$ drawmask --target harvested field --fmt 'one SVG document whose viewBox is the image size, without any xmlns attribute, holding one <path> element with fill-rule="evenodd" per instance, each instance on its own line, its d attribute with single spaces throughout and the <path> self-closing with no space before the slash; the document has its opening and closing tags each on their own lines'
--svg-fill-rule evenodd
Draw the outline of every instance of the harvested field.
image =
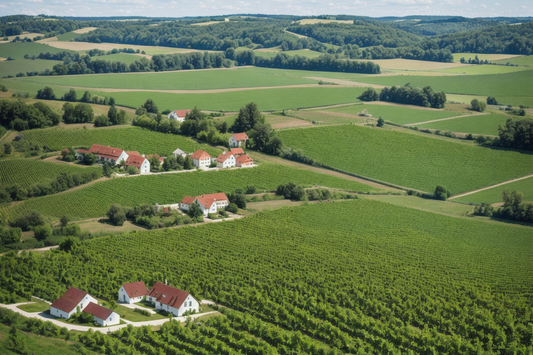
<svg viewBox="0 0 533 355">
<path fill-rule="evenodd" d="M 373 63 L 379 64 L 382 69 L 394 69 L 417 70 L 438 70 L 452 68 L 462 67 L 471 65 L 467 64 L 455 63 L 450 63 L 436 62 L 416 60 L 404 59 L 386 59 L 384 60 L 372 60 Z"/>
<path fill-rule="evenodd" d="M 311 126 L 312 124 L 311 122 L 304 120 L 292 117 L 277 115 L 266 115 L 265 118 L 267 123 L 271 124 L 273 129 L 282 129 L 287 128 L 307 126 Z"/>
<path fill-rule="evenodd" d="M 311 24 L 325 23 L 323 24 L 332 23 L 336 23 L 353 24 L 353 21 L 349 20 L 336 20 L 318 19 L 305 19 L 297 21 L 302 25 Z"/>
<path fill-rule="evenodd" d="M 96 49 L 108 51 L 113 49 L 130 48 L 136 50 L 138 49 L 152 55 L 157 54 L 184 53 L 194 52 L 198 50 L 177 48 L 154 46 L 147 46 L 131 45 L 123 44 L 103 43 L 73 42 L 67 42 L 55 41 L 46 43 L 47 44 L 52 47 L 60 49 L 65 49 L 69 50 L 78 51 Z"/>
<path fill-rule="evenodd" d="M 38 36 L 44 36 L 44 34 L 40 33 L 31 33 L 25 32 L 19 35 L 8 36 L 8 41 L 0 41 L 0 43 L 7 43 L 10 41 L 11 41 L 17 37 L 21 38 L 22 39 L 27 38 L 25 37 L 32 39 Z"/>
<path fill-rule="evenodd" d="M 521 57 L 522 56 L 503 54 L 492 54 L 472 53 L 453 53 L 454 60 L 458 62 L 460 61 L 460 59 L 464 57 L 467 61 L 469 58 L 474 59 L 477 55 L 479 60 L 487 60 L 492 61 L 508 59 L 513 58 Z"/>
<path fill-rule="evenodd" d="M 79 34 L 84 34 L 97 29 L 97 27 L 87 27 L 79 29 L 72 31 L 73 32 Z"/>
</svg>

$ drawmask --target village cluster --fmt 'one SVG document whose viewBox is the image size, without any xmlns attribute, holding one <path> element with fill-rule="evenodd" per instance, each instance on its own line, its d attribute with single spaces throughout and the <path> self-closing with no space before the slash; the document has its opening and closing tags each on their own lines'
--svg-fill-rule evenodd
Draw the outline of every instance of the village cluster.
<svg viewBox="0 0 533 355">
<path fill-rule="evenodd" d="M 253 166 L 253 159 L 245 153 L 242 148 L 248 139 L 247 133 L 235 133 L 230 137 L 229 142 L 230 152 L 225 151 L 216 158 L 210 156 L 205 150 L 199 150 L 189 155 L 193 166 L 200 169 L 206 169 L 210 167 L 212 163 L 216 163 L 216 167 L 220 169 L 224 168 L 241 167 L 249 167 Z M 86 154 L 90 153 L 96 156 L 98 164 L 103 164 L 106 162 L 112 166 L 123 163 L 126 168 L 132 166 L 138 169 L 140 174 L 145 174 L 150 172 L 151 168 L 149 159 L 154 156 L 159 160 L 159 165 L 163 164 L 164 158 L 157 155 L 142 155 L 135 151 L 127 151 L 113 147 L 93 144 L 89 150 L 81 149 L 76 149 L 76 159 L 80 160 L 84 159 Z M 183 150 L 178 148 L 173 153 L 174 157 L 181 156 L 186 159 L 187 155 Z"/>
<path fill-rule="evenodd" d="M 154 305 L 156 310 L 161 310 L 171 313 L 175 316 L 182 316 L 187 312 L 187 314 L 199 312 L 199 302 L 191 295 L 187 292 L 158 282 L 148 291 L 143 281 L 138 282 L 123 284 L 118 292 L 118 301 L 125 304 L 132 304 L 140 302 L 144 300 Z M 95 323 L 101 326 L 108 326 L 120 324 L 121 319 L 119 314 L 112 310 L 97 304 L 99 303 L 96 299 L 86 292 L 74 287 L 70 287 L 69 290 L 56 300 L 50 307 L 50 314 L 58 318 L 63 318 L 68 320 L 71 316 L 79 312 L 84 312 L 93 316 Z"/>
</svg>

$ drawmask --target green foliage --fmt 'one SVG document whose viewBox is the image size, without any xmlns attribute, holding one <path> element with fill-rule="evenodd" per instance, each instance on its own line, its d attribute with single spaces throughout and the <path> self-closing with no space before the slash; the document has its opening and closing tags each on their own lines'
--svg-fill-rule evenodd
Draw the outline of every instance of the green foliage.
<svg viewBox="0 0 533 355">
<path fill-rule="evenodd" d="M 48 86 L 47 86 L 43 89 L 39 89 L 39 90 L 36 96 L 37 99 L 49 100 L 53 100 L 56 98 L 54 92 L 52 88 Z"/>
<path fill-rule="evenodd" d="M 384 125 L 384 121 L 380 116 L 379 118 L 376 125 L 378 127 L 382 127 Z"/>
<path fill-rule="evenodd" d="M 20 131 L 29 129 L 42 128 L 58 125 L 60 121 L 60 116 L 52 110 L 46 105 L 40 102 L 28 105 L 20 101 L 4 100 L 0 100 L 0 125 L 12 129 Z"/>
<path fill-rule="evenodd" d="M 351 125 L 347 126 L 323 127 L 308 129 L 287 130 L 278 132 L 286 145 L 296 149 L 302 149 L 305 155 L 319 162 L 335 168 L 407 187 L 433 192 L 436 180 L 444 185 L 454 194 L 465 191 L 470 191 L 497 183 L 533 173 L 533 156 L 510 151 L 494 150 L 426 137 Z M 405 173 L 407 167 L 409 174 Z"/>
<path fill-rule="evenodd" d="M 124 211 L 121 205 L 117 204 L 112 204 L 114 205 L 111 205 L 106 215 L 112 223 L 118 226 L 122 226 L 125 220 L 126 220 L 126 216 Z"/>
<path fill-rule="evenodd" d="M 296 185 L 292 182 L 286 185 L 279 185 L 276 190 L 276 195 L 280 196 L 284 196 L 285 199 L 289 199 L 297 201 L 300 201 L 305 199 L 306 195 L 305 191 L 301 185 Z"/>
<path fill-rule="evenodd" d="M 498 129 L 499 133 L 499 146 L 528 150 L 533 150 L 533 140 L 530 138 L 533 137 L 533 120 L 529 119 L 508 119 L 504 126 L 500 126 Z"/>
<path fill-rule="evenodd" d="M 188 215 L 193 219 L 203 216 L 203 213 L 198 203 L 196 202 L 191 204 L 187 212 Z"/>
<path fill-rule="evenodd" d="M 486 103 L 483 102 L 476 99 L 473 99 L 471 102 L 471 110 L 482 112 L 486 109 Z"/>
<path fill-rule="evenodd" d="M 139 308 L 135 308 L 134 311 L 135 312 L 136 312 L 148 317 L 151 317 L 151 313 L 147 310 Z"/>
<path fill-rule="evenodd" d="M 446 94 L 443 92 L 434 92 L 430 86 L 427 86 L 422 89 L 415 87 L 413 87 L 408 83 L 401 87 L 394 86 L 390 88 L 385 87 L 380 91 L 379 100 L 384 101 L 397 102 L 397 103 L 417 105 L 419 106 L 437 108 L 443 108 L 446 101 Z"/>
<path fill-rule="evenodd" d="M 477 205 L 474 210 L 474 214 L 477 215 L 482 216 L 486 216 L 490 217 L 493 215 L 494 209 L 490 204 L 485 203 L 481 203 L 481 205 Z"/>
<path fill-rule="evenodd" d="M 451 196 L 451 192 L 444 187 L 439 185 L 437 185 L 433 194 L 433 197 L 438 200 L 442 200 L 444 201 L 449 197 Z"/>
<path fill-rule="evenodd" d="M 147 99 L 144 104 L 143 106 L 149 113 L 153 113 L 157 114 L 158 112 L 158 108 L 157 106 L 152 99 Z"/>
<path fill-rule="evenodd" d="M 2 43 L 6 45 L 1 47 L 0 48 L 0 57 L 5 57 L 3 58 L 11 57 L 15 59 L 23 59 L 26 54 L 30 56 L 37 56 L 43 52 L 51 52 L 53 53 L 64 52 L 64 50 L 55 48 L 44 44 L 38 43 L 23 43 L 19 42 L 17 43 Z M 49 22 L 47 21 L 41 21 L 44 22 Z"/>
<path fill-rule="evenodd" d="M 11 226 L 20 228 L 24 231 L 28 231 L 31 227 L 35 227 L 40 226 L 45 224 L 44 217 L 37 211 L 31 210 L 22 214 L 12 221 Z"/>
<path fill-rule="evenodd" d="M 258 124 L 265 124 L 265 117 L 261 114 L 256 103 L 251 102 L 246 105 L 247 106 L 240 108 L 238 116 L 234 122 L 234 124 L 230 127 L 230 131 L 238 133 L 241 132 L 247 132 L 254 128 Z"/>
<path fill-rule="evenodd" d="M 231 203 L 226 207 L 226 211 L 233 213 L 237 213 L 238 211 L 238 207 L 235 203 Z"/>
<path fill-rule="evenodd" d="M 512 191 L 505 189 L 502 194 L 502 199 L 505 204 L 494 213 L 495 217 L 506 219 L 526 222 L 533 223 L 533 203 L 522 203 L 523 193 L 515 190 Z"/>
<path fill-rule="evenodd" d="M 357 98 L 363 101 L 375 101 L 379 100 L 379 95 L 375 90 L 375 89 L 371 87 L 369 88 L 368 88 Z"/>
<path fill-rule="evenodd" d="M 489 96 L 486 101 L 487 105 L 498 105 L 498 102 L 495 97 L 491 96 Z"/>
<path fill-rule="evenodd" d="M 1 226 L 0 227 L 0 242 L 2 245 L 16 243 L 20 242 L 21 238 L 21 229 L 19 228 L 5 228 Z"/>
<path fill-rule="evenodd" d="M 75 90 L 71 88 L 68 92 L 64 94 L 61 100 L 65 101 L 76 102 L 77 100 L 77 94 Z"/>
<path fill-rule="evenodd" d="M 45 224 L 34 227 L 34 230 L 35 238 L 40 241 L 44 241 L 52 236 L 52 229 L 50 225 L 48 224 Z"/>
<path fill-rule="evenodd" d="M 10 329 L 9 336 L 6 343 L 7 347 L 17 353 L 22 354 L 26 354 L 26 337 L 19 331 L 17 329 L 13 324 Z"/>
</svg>

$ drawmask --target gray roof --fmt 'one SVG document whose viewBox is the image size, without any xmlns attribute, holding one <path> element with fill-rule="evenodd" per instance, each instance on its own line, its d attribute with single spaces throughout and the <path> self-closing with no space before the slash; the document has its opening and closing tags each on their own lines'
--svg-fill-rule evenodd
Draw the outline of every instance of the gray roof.
<svg viewBox="0 0 533 355">
<path fill-rule="evenodd" d="M 177 149 L 172 153 L 177 154 L 186 154 L 184 151 L 178 148 L 179 149 Z"/>
</svg>

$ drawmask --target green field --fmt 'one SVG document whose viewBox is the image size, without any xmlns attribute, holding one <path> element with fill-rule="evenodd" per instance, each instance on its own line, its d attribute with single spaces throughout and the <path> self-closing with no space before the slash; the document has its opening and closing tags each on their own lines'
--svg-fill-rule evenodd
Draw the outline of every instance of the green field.
<svg viewBox="0 0 533 355">
<path fill-rule="evenodd" d="M 530 70 L 533 68 L 521 67 L 508 66 L 496 65 L 490 65 L 475 65 L 464 67 L 452 68 L 443 70 L 440 72 L 446 73 L 461 74 L 472 75 L 495 74 L 502 74 Z"/>
<path fill-rule="evenodd" d="M 37 210 L 48 216 L 59 218 L 64 214 L 73 220 L 85 219 L 104 216 L 111 204 L 117 203 L 128 206 L 146 203 L 172 204 L 180 202 L 184 196 L 194 196 L 202 194 L 220 192 L 228 192 L 238 188 L 244 189 L 248 185 L 253 185 L 262 189 L 275 190 L 278 185 L 293 182 L 297 184 L 314 185 L 345 189 L 352 191 L 374 191 L 372 187 L 357 182 L 300 169 L 266 163 L 262 163 L 259 167 L 254 168 L 208 172 L 189 172 L 151 176 L 141 176 L 129 178 L 117 178 L 96 183 L 81 189 L 57 195 L 47 196 L 26 201 L 11 208 L 0 208 L 0 220 L 8 215 L 14 216 L 24 211 Z"/>
<path fill-rule="evenodd" d="M 143 57 L 134 54 L 120 53 L 115 53 L 117 54 L 113 54 L 102 56 L 101 56 L 95 58 L 98 59 L 115 62 L 113 61 L 123 62 L 127 64 L 130 64 L 140 60 Z"/>
<path fill-rule="evenodd" d="M 175 149 L 180 148 L 186 152 L 191 153 L 199 149 L 203 149 L 213 156 L 218 156 L 222 151 L 205 144 L 201 144 L 189 138 L 179 135 L 167 134 L 146 130 L 139 127 L 130 127 L 87 129 L 67 129 L 59 127 L 54 128 L 30 130 L 25 132 L 24 137 L 28 140 L 48 147 L 49 150 L 56 151 L 71 147 L 89 147 L 93 144 L 107 145 L 126 150 L 135 150 L 142 154 L 158 154 L 161 156 L 170 156 Z"/>
<path fill-rule="evenodd" d="M 390 86 L 393 85 L 402 86 L 409 82 L 412 86 L 421 87 L 430 86 L 436 91 L 444 91 L 448 93 L 467 94 L 487 96 L 494 96 L 501 102 L 505 104 L 533 106 L 533 70 L 528 70 L 519 72 L 504 74 L 465 76 L 433 76 L 429 77 L 408 75 L 388 76 L 368 76 L 360 78 L 357 80 L 366 83 L 377 84 Z"/>
<path fill-rule="evenodd" d="M 503 202 L 502 197 L 502 192 L 505 188 L 511 191 L 516 190 L 524 194 L 523 201 L 533 202 L 533 177 L 529 178 L 507 184 L 482 191 L 469 195 L 455 199 L 453 200 L 458 202 L 479 204 L 484 202 L 485 203 L 494 203 Z"/>
<path fill-rule="evenodd" d="M 20 73 L 34 72 L 35 71 L 40 72 L 44 71 L 48 69 L 52 70 L 53 66 L 63 62 L 52 60 L 42 60 L 38 59 L 34 60 L 28 59 L 18 59 L 10 61 L 0 61 L 0 77 L 10 76 L 15 76 Z"/>
<path fill-rule="evenodd" d="M 498 129 L 499 125 L 504 125 L 508 118 L 514 118 L 513 116 L 491 113 L 492 114 L 457 118 L 443 121 L 424 124 L 417 126 L 421 128 L 439 129 L 437 130 L 467 133 L 498 136 Z"/>
<path fill-rule="evenodd" d="M 50 309 L 50 304 L 47 303 L 42 301 L 35 298 L 32 298 L 31 303 L 17 306 L 17 308 L 18 308 L 24 311 L 32 313 L 37 312 L 42 312 L 46 311 Z"/>
<path fill-rule="evenodd" d="M 531 56 L 525 56 L 507 59 L 499 60 L 495 61 L 495 62 L 504 64 L 508 63 L 518 65 L 533 66 L 533 55 L 529 55 Z"/>
<path fill-rule="evenodd" d="M 290 56 L 294 56 L 297 55 L 309 58 L 313 58 L 318 57 L 325 54 L 317 51 L 309 50 L 294 50 L 290 51 L 274 51 L 270 52 L 260 51 L 254 51 L 256 57 L 257 56 L 263 57 L 274 58 L 278 53 L 282 53 Z"/>
<path fill-rule="evenodd" d="M 112 74 L 103 74 L 76 76 L 49 76 L 24 78 L 19 81 L 34 82 L 43 85 L 54 85 L 99 88 L 112 88 L 158 90 L 199 90 L 233 88 L 294 85 L 299 84 L 314 84 L 319 81 L 297 77 L 276 75 L 270 69 L 256 68 L 240 68 L 242 69 L 200 70 L 187 70 L 175 72 Z M 108 56 L 96 57 L 100 59 L 109 60 L 114 56 L 129 56 L 139 61 L 140 57 L 126 54 L 116 54 Z"/>
<path fill-rule="evenodd" d="M 477 55 L 478 59 L 483 60 L 494 61 L 494 58 L 496 58 L 500 56 L 500 54 L 494 54 L 474 53 L 469 53 L 465 52 L 467 53 L 453 53 L 454 62 L 455 61 L 459 62 L 462 57 L 464 57 L 466 61 L 470 58 L 474 60 Z M 507 59 L 505 60 L 509 60 L 511 59 Z"/>
<path fill-rule="evenodd" d="M 280 130 L 279 134 L 285 145 L 297 149 L 302 149 L 307 156 L 327 165 L 349 172 L 410 188 L 433 192 L 436 185 L 443 185 L 454 194 L 469 191 L 533 173 L 533 156 L 516 152 L 496 150 L 457 142 L 458 143 L 427 137 L 380 129 L 347 125 L 304 129 Z"/>
<path fill-rule="evenodd" d="M 93 170 L 97 170 L 101 171 L 101 167 L 81 167 L 73 165 L 59 163 L 47 162 L 39 160 L 27 159 L 12 159 L 10 160 L 0 160 L 0 185 L 7 186 L 17 185 L 23 188 L 48 180 L 55 179 L 61 173 L 77 173 L 88 172 Z"/>
<path fill-rule="evenodd" d="M 382 117 L 387 122 L 392 122 L 400 125 L 420 122 L 456 116 L 457 114 L 453 112 L 431 109 L 416 109 L 408 107 L 383 105 L 365 104 L 357 105 L 327 109 L 328 112 L 344 113 L 356 115 L 364 109 L 376 119 Z"/>
<path fill-rule="evenodd" d="M 158 106 L 163 109 L 175 109 L 177 102 L 180 108 L 193 107 L 195 106 L 203 110 L 212 110 L 237 111 L 250 102 L 255 102 L 261 110 L 278 110 L 311 107 L 358 102 L 358 98 L 365 88 L 353 87 L 348 88 L 330 87 L 320 87 L 291 88 L 264 89 L 244 90 L 216 93 L 194 94 L 176 94 L 156 92 L 116 92 L 110 93 L 116 100 L 117 104 L 128 107 L 135 108 L 139 107 L 149 98 L 153 99 Z"/>
<path fill-rule="evenodd" d="M 66 50 L 56 48 L 43 44 L 38 43 L 18 42 L 13 43 L 6 43 L 0 45 L 0 57 L 6 58 L 10 57 L 14 59 L 23 59 L 25 54 L 28 54 L 30 57 L 34 55 L 37 57 L 40 53 L 44 53 L 48 52 L 53 53 L 61 52 Z"/>
<path fill-rule="evenodd" d="M 121 283 L 142 280 L 149 285 L 166 279 L 170 285 L 189 291 L 198 299 L 210 299 L 230 308 L 238 308 L 247 314 L 245 322 L 229 310 L 223 327 L 215 324 L 186 328 L 172 337 L 163 329 L 164 336 L 149 336 L 149 329 L 139 329 L 138 346 L 143 342 L 165 346 L 169 354 L 173 346 L 183 348 L 183 343 L 190 343 L 189 353 L 221 353 L 217 351 L 196 351 L 209 345 L 191 333 L 198 328 L 208 334 L 211 344 L 217 339 L 232 340 L 231 344 L 236 350 L 253 335 L 274 348 L 259 352 L 250 347 L 241 353 L 287 353 L 289 339 L 301 339 L 305 336 L 334 347 L 343 353 L 402 353 L 425 354 L 436 348 L 439 354 L 473 354 L 494 349 L 503 350 L 513 346 L 522 354 L 530 344 L 529 331 L 532 310 L 533 274 L 530 269 L 533 262 L 531 229 L 523 226 L 444 216 L 370 200 L 357 200 L 343 202 L 319 203 L 264 212 L 239 220 L 193 227 L 142 232 L 92 239 L 71 253 L 48 253 L 46 257 L 11 256 L 0 259 L 2 269 L 8 274 L 17 274 L 16 280 L 0 278 L 0 285 L 52 299 L 70 286 L 80 287 L 97 297 L 115 297 Z M 504 334 L 510 323 L 521 337 L 493 337 L 493 334 Z M 113 337 L 129 345 L 133 330 L 118 333 Z M 265 330 L 266 324 L 279 326 L 289 333 L 284 336 Z M 106 271 L 102 270 L 102 260 L 106 260 Z"/>
</svg>

